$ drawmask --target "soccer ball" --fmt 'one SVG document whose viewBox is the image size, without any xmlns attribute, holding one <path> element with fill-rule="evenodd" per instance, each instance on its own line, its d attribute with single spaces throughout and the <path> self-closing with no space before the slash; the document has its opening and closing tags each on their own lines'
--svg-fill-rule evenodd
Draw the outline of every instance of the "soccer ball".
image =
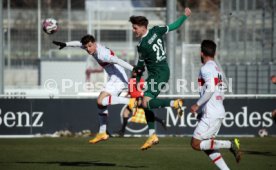
<svg viewBox="0 0 276 170">
<path fill-rule="evenodd" d="M 52 34 L 58 31 L 58 24 L 56 20 L 52 18 L 48 18 L 44 20 L 42 24 L 43 31 L 48 34 Z"/>
<path fill-rule="evenodd" d="M 266 129 L 261 129 L 258 131 L 258 135 L 261 137 L 269 136 L 268 135 L 268 133 Z"/>
</svg>

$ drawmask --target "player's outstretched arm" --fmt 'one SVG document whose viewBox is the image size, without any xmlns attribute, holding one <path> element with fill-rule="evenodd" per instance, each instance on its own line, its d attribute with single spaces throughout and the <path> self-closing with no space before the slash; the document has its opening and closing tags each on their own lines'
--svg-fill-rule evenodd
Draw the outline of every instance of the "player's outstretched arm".
<svg viewBox="0 0 276 170">
<path fill-rule="evenodd" d="M 73 41 L 65 42 L 53 41 L 53 44 L 57 45 L 58 47 L 59 45 L 59 49 L 63 49 L 65 47 L 81 47 L 82 49 L 82 45 L 80 41 Z"/>
<path fill-rule="evenodd" d="M 133 66 L 128 63 L 125 61 L 115 56 L 114 57 L 110 57 L 110 60 L 111 62 L 119 65 L 130 71 L 134 70 L 133 69 Z"/>
<path fill-rule="evenodd" d="M 185 10 L 184 15 L 183 15 L 180 17 L 174 22 L 168 25 L 169 29 L 169 31 L 172 31 L 180 27 L 183 23 L 191 14 L 191 10 L 189 8 L 185 8 Z"/>
</svg>

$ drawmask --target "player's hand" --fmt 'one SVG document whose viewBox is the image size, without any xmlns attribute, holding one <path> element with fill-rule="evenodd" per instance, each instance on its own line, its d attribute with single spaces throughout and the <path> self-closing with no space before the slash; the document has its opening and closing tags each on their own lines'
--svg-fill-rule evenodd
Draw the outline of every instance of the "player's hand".
<svg viewBox="0 0 276 170">
<path fill-rule="evenodd" d="M 189 8 L 185 8 L 185 12 L 184 12 L 187 17 L 189 17 L 191 14 L 191 10 Z"/>
<path fill-rule="evenodd" d="M 200 121 L 203 115 L 203 112 L 197 113 L 197 116 L 196 117 L 198 121 Z"/>
<path fill-rule="evenodd" d="M 197 113 L 196 112 L 199 108 L 200 107 L 196 104 L 192 105 L 190 110 L 192 114 L 193 113 Z"/>
<path fill-rule="evenodd" d="M 137 73 L 133 71 L 132 70 L 132 74 L 131 78 L 136 78 L 137 77 Z"/>
<path fill-rule="evenodd" d="M 145 71 L 145 67 L 144 66 L 140 67 L 138 66 L 134 66 L 133 71 L 132 70 L 133 74 L 136 74 L 136 76 L 143 75 L 141 74 Z"/>
<path fill-rule="evenodd" d="M 53 44 L 57 45 L 58 47 L 59 45 L 59 50 L 64 49 L 62 48 L 66 47 L 66 43 L 63 42 L 53 41 Z"/>
</svg>

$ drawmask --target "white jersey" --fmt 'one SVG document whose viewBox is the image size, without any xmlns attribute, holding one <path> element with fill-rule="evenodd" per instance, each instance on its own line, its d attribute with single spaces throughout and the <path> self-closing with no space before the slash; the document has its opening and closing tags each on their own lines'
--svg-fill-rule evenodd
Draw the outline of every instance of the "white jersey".
<svg viewBox="0 0 276 170">
<path fill-rule="evenodd" d="M 223 79 L 221 70 L 213 60 L 210 60 L 201 67 L 198 79 L 200 94 L 200 98 L 198 102 L 202 99 L 204 94 L 207 92 L 212 92 L 212 94 L 208 100 L 204 103 L 201 105 L 202 111 L 204 114 L 203 116 L 211 118 L 224 118 L 225 116 L 225 110 L 223 105 L 224 95 L 224 91 L 222 83 L 221 83 Z"/>
<path fill-rule="evenodd" d="M 96 60 L 100 66 L 102 66 L 108 75 L 110 77 L 115 74 L 115 75 L 120 76 L 120 77 L 123 82 L 127 82 L 128 79 L 125 71 L 123 67 L 117 64 L 114 64 L 113 61 L 114 58 L 118 58 L 115 55 L 115 53 L 113 51 L 98 43 L 97 44 L 97 48 L 96 53 L 95 53 L 92 55 Z"/>
<path fill-rule="evenodd" d="M 92 55 L 96 60 L 100 66 L 102 66 L 104 70 L 105 70 L 109 77 L 110 78 L 115 75 L 116 76 L 124 82 L 128 83 L 127 82 L 127 76 L 123 67 L 127 68 L 128 70 L 132 71 L 133 67 L 131 65 L 120 59 L 115 55 L 113 51 L 98 43 L 96 43 L 97 46 L 96 53 L 92 54 Z M 82 42 L 76 41 L 69 41 L 71 42 L 66 42 L 66 46 L 71 47 L 79 47 L 84 49 L 84 48 L 81 43 Z"/>
<path fill-rule="evenodd" d="M 103 89 L 103 91 L 110 93 L 112 95 L 118 95 L 123 89 L 127 88 L 128 80 L 126 73 L 124 68 L 125 68 L 131 71 L 133 70 L 133 66 L 132 66 L 128 63 L 120 59 L 115 55 L 113 51 L 98 43 L 96 43 L 96 52 L 92 55 L 98 63 L 105 70 L 108 75 L 108 80 Z M 84 49 L 80 41 L 70 41 L 70 42 L 66 42 L 66 46 L 71 47 L 79 47 Z"/>
</svg>

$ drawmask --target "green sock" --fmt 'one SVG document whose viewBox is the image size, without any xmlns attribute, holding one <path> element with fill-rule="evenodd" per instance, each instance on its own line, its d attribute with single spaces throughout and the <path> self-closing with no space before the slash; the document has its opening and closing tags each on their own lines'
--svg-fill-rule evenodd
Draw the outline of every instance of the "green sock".
<svg viewBox="0 0 276 170">
<path fill-rule="evenodd" d="M 158 108 L 163 107 L 161 108 L 165 107 L 170 106 L 171 99 L 151 99 L 148 103 L 148 107 L 151 109 Z"/>
<path fill-rule="evenodd" d="M 145 110 L 145 114 L 149 130 L 149 135 L 153 135 L 151 134 L 155 133 L 155 125 L 154 120 L 155 122 L 154 115 L 154 114 L 152 110 L 146 109 Z"/>
<path fill-rule="evenodd" d="M 154 122 L 148 122 L 147 125 L 148 123 L 148 128 L 151 129 L 155 129 L 155 125 Z"/>
</svg>

